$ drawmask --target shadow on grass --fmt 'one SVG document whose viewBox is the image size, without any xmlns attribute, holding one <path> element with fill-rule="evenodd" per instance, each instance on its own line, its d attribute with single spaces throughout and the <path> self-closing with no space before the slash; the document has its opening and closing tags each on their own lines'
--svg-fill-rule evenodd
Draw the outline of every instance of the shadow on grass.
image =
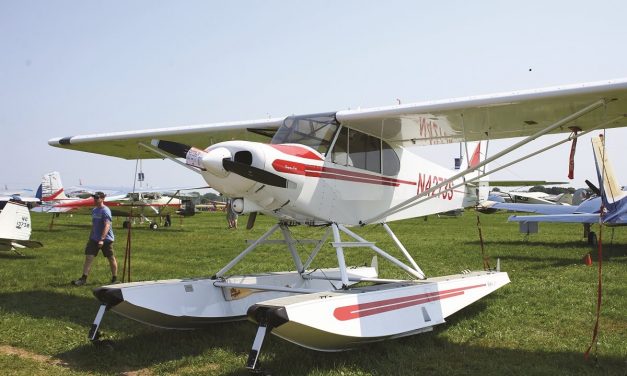
<svg viewBox="0 0 627 376">
<path fill-rule="evenodd" d="M 169 330 L 153 328 L 142 326 L 144 333 L 121 339 L 107 339 L 92 343 L 88 342 L 73 349 L 55 356 L 70 365 L 72 370 L 92 373 L 96 372 L 120 374 L 131 371 L 147 368 L 151 366 L 185 358 L 199 356 L 206 353 L 225 352 L 240 354 L 246 354 L 254 337 L 255 329 L 252 324 L 244 322 L 216 324 L 209 329 L 186 331 Z M 132 325 L 141 325 L 136 322 Z"/>
<path fill-rule="evenodd" d="M 293 375 L 331 373 L 337 374 L 408 375 L 473 375 L 477 374 L 534 375 L 589 375 L 612 374 L 620 375 L 625 373 L 625 360 L 611 357 L 600 357 L 596 363 L 585 361 L 582 354 L 577 352 L 550 352 L 488 347 L 453 343 L 439 336 L 437 332 L 367 345 L 354 351 L 338 353 L 321 353 L 287 344 L 280 344 L 272 340 L 262 352 L 262 368 L 278 375 Z M 244 375 L 244 371 L 238 370 L 225 375 Z"/>
<path fill-rule="evenodd" d="M 35 255 L 25 254 L 19 255 L 12 251 L 7 251 L 9 252 L 4 252 L 0 253 L 0 259 L 4 259 L 27 260 L 32 260 L 37 258 L 37 256 Z"/>
<path fill-rule="evenodd" d="M 27 315 L 37 319 L 45 318 L 60 319 L 72 322 L 86 326 L 87 330 L 89 325 L 93 320 L 98 307 L 97 301 L 93 298 L 82 297 L 73 295 L 40 290 L 34 291 L 22 291 L 10 293 L 0 293 L 0 307 L 3 311 L 14 312 Z"/>
</svg>

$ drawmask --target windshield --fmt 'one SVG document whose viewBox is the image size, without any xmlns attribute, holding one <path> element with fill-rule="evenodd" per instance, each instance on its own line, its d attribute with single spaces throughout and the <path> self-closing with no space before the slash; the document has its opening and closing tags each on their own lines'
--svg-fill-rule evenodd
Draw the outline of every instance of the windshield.
<svg viewBox="0 0 627 376">
<path fill-rule="evenodd" d="M 332 142 L 339 125 L 335 117 L 335 113 L 322 114 L 299 116 L 291 116 L 286 118 L 280 128 L 278 129 L 271 142 L 273 144 L 294 143 L 306 145 L 316 150 L 322 154 L 326 154 Z"/>
</svg>

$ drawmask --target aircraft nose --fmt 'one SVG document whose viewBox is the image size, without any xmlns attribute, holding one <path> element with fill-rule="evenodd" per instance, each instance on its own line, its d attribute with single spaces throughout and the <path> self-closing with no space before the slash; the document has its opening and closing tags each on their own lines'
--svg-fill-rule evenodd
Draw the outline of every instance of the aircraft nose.
<svg viewBox="0 0 627 376">
<path fill-rule="evenodd" d="M 217 147 L 217 148 L 210 150 L 203 156 L 202 160 L 202 164 L 205 169 L 212 174 L 219 177 L 225 177 L 229 172 L 224 168 L 223 163 L 223 159 L 231 159 L 232 157 L 230 150 L 224 147 Z"/>
</svg>

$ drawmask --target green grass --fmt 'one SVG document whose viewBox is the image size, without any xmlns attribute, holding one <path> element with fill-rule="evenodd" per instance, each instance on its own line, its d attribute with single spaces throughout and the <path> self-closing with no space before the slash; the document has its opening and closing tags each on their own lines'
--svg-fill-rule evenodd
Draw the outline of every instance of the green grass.
<svg viewBox="0 0 627 376">
<path fill-rule="evenodd" d="M 583 353 L 590 342 L 595 316 L 597 268 L 583 265 L 581 257 L 590 250 L 580 239 L 581 227 L 576 225 L 542 225 L 540 233 L 525 239 L 514 224 L 506 223 L 506 214 L 481 215 L 485 247 L 493 265 L 499 257 L 503 270 L 508 272 L 512 283 L 449 318 L 448 322 L 429 333 L 368 345 L 353 351 L 338 353 L 323 353 L 304 349 L 270 335 L 265 341 L 261 358 L 264 367 L 279 375 L 472 375 L 627 375 L 627 232 L 618 227 L 610 245 L 611 229 L 604 228 L 603 302 L 598 346 L 591 361 L 584 361 Z M 102 321 L 105 342 L 93 345 L 85 337 L 99 305 L 90 289 L 109 282 L 110 274 L 105 258 L 98 256 L 86 287 L 70 287 L 69 281 L 80 276 L 90 219 L 85 216 L 56 218 L 54 229 L 48 230 L 49 215 L 33 214 L 33 239 L 43 241 L 45 249 L 24 251 L 25 257 L 2 252 L 0 259 L 0 345 L 63 362 L 66 366 L 49 363 L 35 357 L 0 354 L 2 374 L 119 374 L 134 371 L 138 374 L 223 375 L 247 374 L 244 365 L 257 328 L 249 322 L 220 324 L 207 330 L 189 331 L 170 331 L 151 328 L 109 312 Z M 224 215 L 204 213 L 155 232 L 143 226 L 135 226 L 133 234 L 132 280 L 144 280 L 212 275 L 245 247 L 244 240 L 257 238 L 274 223 L 272 218 L 260 216 L 254 230 L 227 230 Z M 457 273 L 464 269 L 482 269 L 482 260 L 474 212 L 467 212 L 462 217 L 417 219 L 392 223 L 391 227 L 429 276 Z M 288 251 L 275 246 L 265 246 L 250 254 L 232 273 L 294 269 Z M 401 258 L 381 227 L 365 227 L 354 231 Z M 347 262 L 352 265 L 369 263 L 373 253 L 363 250 L 347 249 Z M 126 236 L 118 218 L 116 222 L 116 251 L 121 269 Z M 380 276 L 394 278 L 409 278 L 380 257 Z M 335 267 L 334 251 L 326 246 L 316 266 Z M 291 228 L 298 237 L 313 237 L 321 229 Z"/>
</svg>

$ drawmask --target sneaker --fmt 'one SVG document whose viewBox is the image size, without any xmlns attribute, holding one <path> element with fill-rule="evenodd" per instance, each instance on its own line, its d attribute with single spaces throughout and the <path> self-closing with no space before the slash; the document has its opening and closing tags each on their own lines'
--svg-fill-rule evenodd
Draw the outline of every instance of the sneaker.
<svg viewBox="0 0 627 376">
<path fill-rule="evenodd" d="M 116 276 L 112 276 L 111 280 L 111 284 L 117 283 L 117 278 Z"/>
<path fill-rule="evenodd" d="M 82 286 L 86 284 L 86 280 L 82 278 L 79 278 L 79 279 L 71 281 L 71 284 L 77 286 Z"/>
</svg>

